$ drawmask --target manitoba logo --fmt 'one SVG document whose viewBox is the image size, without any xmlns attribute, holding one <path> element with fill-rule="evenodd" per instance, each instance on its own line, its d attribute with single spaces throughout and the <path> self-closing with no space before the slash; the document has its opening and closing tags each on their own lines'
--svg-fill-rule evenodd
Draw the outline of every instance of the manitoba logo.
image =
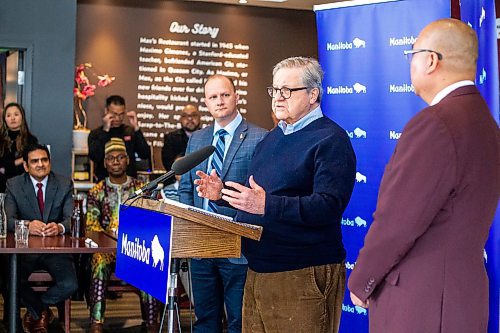
<svg viewBox="0 0 500 333">
<path fill-rule="evenodd" d="M 156 234 L 151 242 L 151 248 L 145 245 L 147 244 L 145 240 L 141 240 L 138 236 L 132 241 L 128 241 L 128 234 L 124 233 L 122 234 L 121 253 L 124 255 L 148 265 L 151 263 L 151 256 L 153 260 L 152 267 L 155 268 L 160 263 L 159 269 L 163 272 L 164 266 L 164 252 L 163 248 L 160 243 L 157 235 Z"/>
<path fill-rule="evenodd" d="M 346 131 L 349 137 L 351 138 L 355 138 L 359 139 L 362 138 L 366 138 L 367 136 L 367 132 L 362 129 L 358 127 L 356 127 L 353 132 Z"/>
<path fill-rule="evenodd" d="M 353 86 L 354 89 L 356 93 L 366 93 L 366 86 L 363 85 L 359 83 L 355 83 Z"/>
<path fill-rule="evenodd" d="M 366 316 L 367 314 L 367 310 L 364 308 L 357 306 L 355 306 L 356 313 L 359 315 L 363 314 L 364 315 Z"/>
<path fill-rule="evenodd" d="M 366 86 L 361 84 L 361 83 L 356 82 L 352 87 L 346 86 L 341 85 L 336 87 L 328 86 L 327 87 L 327 94 L 334 95 L 348 94 L 352 94 L 356 93 L 357 94 L 361 93 L 365 93 L 367 92 L 367 88 Z"/>
<path fill-rule="evenodd" d="M 359 227 L 367 227 L 367 222 L 360 217 L 358 217 L 360 216 L 356 217 L 354 221 L 355 221 L 356 225 Z"/>
<path fill-rule="evenodd" d="M 354 227 L 355 226 L 360 228 L 362 227 L 366 228 L 367 226 L 367 221 L 358 216 L 352 220 L 348 218 L 344 218 L 344 216 L 341 221 L 341 224 L 345 226 L 350 226 Z"/>
<path fill-rule="evenodd" d="M 389 85 L 389 92 L 392 93 L 412 93 L 415 91 L 413 85 L 404 83 L 405 84 L 400 85 L 392 84 Z"/>
<path fill-rule="evenodd" d="M 342 304 L 342 311 L 354 314 L 355 313 L 358 315 L 367 315 L 367 310 L 361 307 L 357 306 L 352 307 L 348 304 Z"/>
<path fill-rule="evenodd" d="M 163 271 L 164 265 L 164 252 L 163 248 L 160 243 L 157 235 L 155 235 L 152 242 L 151 243 L 152 251 L 153 263 L 152 267 L 156 267 L 160 261 L 160 271 Z"/>
<path fill-rule="evenodd" d="M 361 174 L 363 173 L 357 172 L 356 173 L 356 182 L 361 183 L 367 183 L 367 179 L 366 175 Z"/>
<path fill-rule="evenodd" d="M 392 140 L 398 140 L 401 136 L 401 134 L 403 133 L 392 130 L 390 130 L 389 133 L 389 139 Z"/>
<path fill-rule="evenodd" d="M 343 41 L 335 43 L 328 42 L 326 45 L 326 50 L 329 51 L 333 51 L 350 50 L 354 48 L 365 48 L 366 46 L 366 41 L 361 39 L 357 37 L 355 37 L 352 41 L 352 42 L 347 41 Z"/>
<path fill-rule="evenodd" d="M 390 37 L 389 40 L 389 46 L 407 46 L 412 45 L 416 42 L 417 38 L 413 36 L 403 36 L 403 37 L 396 38 L 398 37 Z"/>
<path fill-rule="evenodd" d="M 353 42 L 352 42 L 356 49 L 357 48 L 365 48 L 366 46 L 366 42 L 363 40 L 357 37 L 353 39 Z"/>
</svg>

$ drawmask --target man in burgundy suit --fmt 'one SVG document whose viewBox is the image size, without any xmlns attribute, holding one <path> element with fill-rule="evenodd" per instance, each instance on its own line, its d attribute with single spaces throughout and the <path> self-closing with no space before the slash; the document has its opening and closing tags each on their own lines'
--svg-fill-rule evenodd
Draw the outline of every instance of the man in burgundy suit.
<svg viewBox="0 0 500 333">
<path fill-rule="evenodd" d="M 498 202 L 500 189 L 500 159 L 499 128 L 474 84 L 478 51 L 476 34 L 466 24 L 454 19 L 441 19 L 430 24 L 422 30 L 412 50 L 404 52 L 411 57 L 411 79 L 416 92 L 429 106 L 417 114 L 406 126 L 388 165 L 381 183 L 377 207 L 373 222 L 348 283 L 353 304 L 369 309 L 370 333 L 473 333 L 486 332 L 488 320 L 488 280 L 483 261 L 483 250 Z"/>
</svg>

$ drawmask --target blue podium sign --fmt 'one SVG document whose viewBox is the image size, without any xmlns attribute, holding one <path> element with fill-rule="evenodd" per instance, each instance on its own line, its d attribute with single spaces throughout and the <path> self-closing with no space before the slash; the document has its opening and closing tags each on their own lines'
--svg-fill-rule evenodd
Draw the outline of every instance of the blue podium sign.
<svg viewBox="0 0 500 333">
<path fill-rule="evenodd" d="M 117 243 L 116 274 L 119 278 L 148 293 L 166 304 L 167 302 L 167 290 L 169 275 L 169 267 L 171 255 L 172 229 L 172 217 L 168 215 L 145 209 L 129 206 L 120 206 L 119 223 L 119 227 Z"/>
</svg>

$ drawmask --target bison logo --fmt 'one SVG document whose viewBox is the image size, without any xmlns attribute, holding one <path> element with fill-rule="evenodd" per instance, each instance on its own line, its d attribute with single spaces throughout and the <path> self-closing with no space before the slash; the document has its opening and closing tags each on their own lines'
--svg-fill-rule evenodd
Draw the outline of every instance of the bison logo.
<svg viewBox="0 0 500 333">
<path fill-rule="evenodd" d="M 359 172 L 356 172 L 356 182 L 361 183 L 361 182 L 366 183 L 367 181 L 367 177 Z"/>
<path fill-rule="evenodd" d="M 366 93 L 367 91 L 366 86 L 363 85 L 359 83 L 355 83 L 353 86 L 353 88 L 355 91 L 355 92 L 359 94 L 360 93 Z"/>
<path fill-rule="evenodd" d="M 365 48 L 366 46 L 366 42 L 363 40 L 357 37 L 353 39 L 353 43 L 356 49 L 357 48 L 361 48 L 359 47 Z"/>
<path fill-rule="evenodd" d="M 357 314 L 360 314 L 367 315 L 367 310 L 364 308 L 357 306 L 355 306 L 355 307 Z"/>
<path fill-rule="evenodd" d="M 367 135 L 366 131 L 362 130 L 362 129 L 358 127 L 354 129 L 354 133 L 357 139 L 358 138 L 366 138 L 366 133 Z"/>
<path fill-rule="evenodd" d="M 160 243 L 157 235 L 155 235 L 152 242 L 151 243 L 153 262 L 152 268 L 153 266 L 153 268 L 157 266 L 160 261 L 160 270 L 163 271 L 164 265 L 164 251 Z"/>
<path fill-rule="evenodd" d="M 355 221 L 356 225 L 359 227 L 367 227 L 367 222 L 360 217 L 358 217 L 360 216 L 356 217 L 354 221 Z"/>
</svg>

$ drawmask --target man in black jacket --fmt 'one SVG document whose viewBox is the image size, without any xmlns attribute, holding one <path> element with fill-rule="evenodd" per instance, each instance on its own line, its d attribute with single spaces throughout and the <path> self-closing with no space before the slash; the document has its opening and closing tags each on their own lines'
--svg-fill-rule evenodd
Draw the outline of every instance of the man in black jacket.
<svg viewBox="0 0 500 333">
<path fill-rule="evenodd" d="M 89 153 L 90 159 L 94 162 L 95 174 L 98 182 L 107 176 L 107 172 L 104 166 L 104 149 L 105 145 L 111 138 L 116 137 L 121 139 L 125 142 L 127 153 L 131 161 L 127 169 L 127 176 L 136 177 L 137 173 L 135 163 L 136 154 L 142 159 L 151 159 L 150 148 L 145 139 L 143 134 L 139 128 L 137 116 L 135 111 L 126 111 L 125 101 L 123 97 L 116 95 L 106 98 L 106 105 L 105 114 L 103 118 L 103 125 L 91 131 L 88 139 Z M 124 124 L 124 120 L 125 116 L 129 119 L 130 126 Z"/>
<path fill-rule="evenodd" d="M 164 138 L 164 144 L 162 150 L 162 162 L 165 169 L 170 170 L 172 165 L 176 158 L 185 154 L 188 141 L 192 133 L 200 128 L 200 114 L 196 105 L 188 104 L 184 108 L 181 114 L 181 118 L 180 120 L 182 128 L 166 134 Z"/>
</svg>

